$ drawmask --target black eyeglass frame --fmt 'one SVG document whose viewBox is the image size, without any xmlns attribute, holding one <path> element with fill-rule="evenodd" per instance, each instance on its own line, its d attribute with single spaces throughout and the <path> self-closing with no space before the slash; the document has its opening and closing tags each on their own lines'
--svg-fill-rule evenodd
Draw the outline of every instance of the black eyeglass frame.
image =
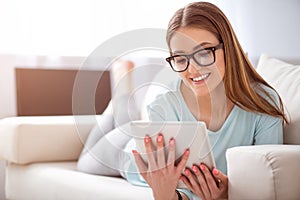
<svg viewBox="0 0 300 200">
<path fill-rule="evenodd" d="M 216 50 L 224 48 L 223 47 L 223 43 L 219 43 L 217 46 L 201 49 L 192 53 L 193 54 L 183 55 L 178 55 L 167 57 L 166 60 L 169 64 L 171 67 L 173 71 L 178 72 L 182 72 L 188 69 L 190 62 L 191 57 L 198 65 L 202 67 L 206 67 L 212 65 L 214 63 L 215 63 L 216 58 L 215 53 Z M 211 50 L 213 54 L 213 61 L 211 63 L 204 65 L 200 64 L 194 57 L 195 54 L 200 52 L 203 51 L 208 51 L 206 50 Z M 175 70 L 170 62 L 175 59 L 174 58 L 182 56 L 183 56 L 187 58 L 187 65 L 185 69 L 181 70 Z"/>
</svg>

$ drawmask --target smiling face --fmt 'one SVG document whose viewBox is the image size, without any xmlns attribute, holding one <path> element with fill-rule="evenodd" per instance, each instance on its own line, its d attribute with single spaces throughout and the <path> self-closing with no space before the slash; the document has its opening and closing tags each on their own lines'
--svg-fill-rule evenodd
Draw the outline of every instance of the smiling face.
<svg viewBox="0 0 300 200">
<path fill-rule="evenodd" d="M 209 95 L 213 91 L 221 84 L 223 84 L 223 80 L 225 69 L 224 52 L 222 48 L 215 51 L 215 62 L 211 65 L 204 67 L 199 66 L 191 57 L 187 70 L 179 73 L 184 83 L 187 87 L 191 89 L 196 96 L 202 96 Z M 215 35 L 210 32 L 203 29 L 190 27 L 185 27 L 177 30 L 172 37 L 170 41 L 170 48 L 172 52 L 172 55 L 187 55 L 204 48 L 214 47 L 221 43 L 220 42 Z"/>
</svg>

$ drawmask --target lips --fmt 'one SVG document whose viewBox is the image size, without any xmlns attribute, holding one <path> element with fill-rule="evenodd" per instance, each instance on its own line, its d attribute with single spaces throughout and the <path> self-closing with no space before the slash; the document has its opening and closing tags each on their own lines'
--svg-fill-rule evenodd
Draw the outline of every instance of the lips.
<svg viewBox="0 0 300 200">
<path fill-rule="evenodd" d="M 192 81 L 197 82 L 202 81 L 206 79 L 210 76 L 210 73 L 206 73 L 204 74 L 203 74 L 197 77 L 192 78 L 191 77 Z"/>
</svg>

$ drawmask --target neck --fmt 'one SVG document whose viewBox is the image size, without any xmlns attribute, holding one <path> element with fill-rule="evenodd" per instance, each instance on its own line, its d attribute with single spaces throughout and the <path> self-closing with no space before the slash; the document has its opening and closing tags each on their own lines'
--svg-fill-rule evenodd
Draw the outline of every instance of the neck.
<svg viewBox="0 0 300 200">
<path fill-rule="evenodd" d="M 223 123 L 232 109 L 234 104 L 227 98 L 223 84 L 219 84 L 214 90 L 210 92 L 206 95 L 202 95 L 200 96 L 196 94 L 189 88 L 182 83 L 181 90 L 187 105 L 192 113 L 193 113 L 194 117 L 201 121 L 205 121 L 207 126 L 212 130 L 218 129 Z"/>
<path fill-rule="evenodd" d="M 217 113 L 219 114 L 226 113 L 226 111 L 228 104 L 229 99 L 227 98 L 224 86 L 222 85 L 224 84 L 219 84 L 216 88 L 206 95 L 202 96 L 200 96 L 196 94 L 194 94 L 196 98 L 198 106 L 201 111 L 206 113 L 207 112 L 210 110 L 213 113 Z"/>
</svg>

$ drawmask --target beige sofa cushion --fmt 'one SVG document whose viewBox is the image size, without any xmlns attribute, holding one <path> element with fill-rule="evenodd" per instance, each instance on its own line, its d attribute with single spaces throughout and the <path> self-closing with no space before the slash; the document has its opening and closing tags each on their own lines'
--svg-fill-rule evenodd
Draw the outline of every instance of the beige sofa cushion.
<svg viewBox="0 0 300 200">
<path fill-rule="evenodd" d="M 153 200 L 151 188 L 146 187 L 141 187 L 133 186 L 124 179 L 120 178 L 94 175 L 82 173 L 76 170 L 76 162 L 52 162 L 50 163 L 36 163 L 24 166 L 20 165 L 10 164 L 7 168 L 6 194 L 8 199 L 40 200 L 53 200 L 57 199 L 66 200 L 97 200 L 101 199 L 106 200 L 118 200 L 122 199 L 139 200 Z"/>
<path fill-rule="evenodd" d="M 272 200 L 276 199 L 281 200 L 294 200 L 299 199 L 300 195 L 299 185 L 300 187 L 300 173 L 298 173 L 300 166 L 300 145 L 258 145 L 256 146 L 244 146 L 231 148 L 227 150 L 226 155 L 228 169 L 229 185 L 229 198 L 232 200 Z"/>
<path fill-rule="evenodd" d="M 83 142 L 85 141 L 88 134 L 94 123 L 88 116 L 80 116 L 82 120 L 76 119 L 81 121 L 76 124 L 74 116 L 47 116 L 43 117 L 13 117 L 0 120 L 0 158 L 7 160 L 10 162 L 21 164 L 26 164 L 34 162 L 77 160 L 83 147 Z"/>
<path fill-rule="evenodd" d="M 269 84 L 275 88 L 281 97 L 286 108 L 287 114 L 290 119 L 290 124 L 284 127 L 284 144 L 300 144 L 300 65 L 293 65 L 277 59 L 270 57 L 266 55 L 262 55 L 259 60 L 257 71 Z"/>
</svg>

